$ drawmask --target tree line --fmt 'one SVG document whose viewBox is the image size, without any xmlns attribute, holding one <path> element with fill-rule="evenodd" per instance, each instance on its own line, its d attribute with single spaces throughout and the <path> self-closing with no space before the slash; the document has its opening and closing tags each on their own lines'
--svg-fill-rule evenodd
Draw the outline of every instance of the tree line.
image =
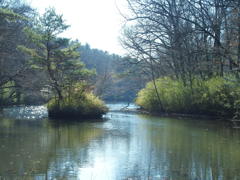
<svg viewBox="0 0 240 180">
<path fill-rule="evenodd" d="M 147 81 L 146 76 L 144 76 L 140 73 L 137 73 L 139 68 L 135 66 L 129 65 L 128 61 L 132 58 L 128 57 L 124 57 L 114 54 L 109 54 L 108 52 L 97 49 L 91 48 L 89 44 L 81 45 L 79 49 L 81 59 L 84 63 L 88 69 L 92 69 L 96 71 L 96 76 L 92 79 L 92 83 L 95 88 L 94 90 L 95 94 L 99 96 L 106 101 L 111 102 L 115 101 L 115 102 L 119 101 L 124 102 L 132 102 L 135 98 L 138 91 L 145 86 L 145 84 Z"/>
</svg>

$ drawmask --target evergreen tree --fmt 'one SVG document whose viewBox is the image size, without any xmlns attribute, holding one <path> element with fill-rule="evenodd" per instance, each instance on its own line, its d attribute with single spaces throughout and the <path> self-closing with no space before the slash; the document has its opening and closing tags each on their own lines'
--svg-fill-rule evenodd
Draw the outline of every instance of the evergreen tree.
<svg viewBox="0 0 240 180">
<path fill-rule="evenodd" d="M 43 16 L 38 19 L 36 29 L 31 29 L 27 28 L 25 31 L 29 39 L 33 42 L 34 46 L 33 48 L 29 48 L 25 46 L 19 46 L 20 49 L 26 53 L 31 56 L 31 64 L 32 68 L 40 69 L 46 72 L 48 77 L 49 84 L 52 90 L 59 100 L 62 100 L 64 96 L 64 92 L 70 94 L 74 87 L 77 82 L 83 82 L 93 73 L 84 68 L 84 65 L 79 59 L 80 56 L 78 51 L 79 43 L 71 43 L 69 39 L 63 38 L 59 38 L 58 35 L 65 31 L 69 26 L 65 24 L 62 15 L 57 15 L 54 9 L 47 9 Z"/>
</svg>

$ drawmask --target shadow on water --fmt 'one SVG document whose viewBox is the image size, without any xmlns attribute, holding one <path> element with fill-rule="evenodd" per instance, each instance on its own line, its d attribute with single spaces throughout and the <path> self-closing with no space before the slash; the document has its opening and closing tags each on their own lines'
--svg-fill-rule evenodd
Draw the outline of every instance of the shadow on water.
<svg viewBox="0 0 240 180">
<path fill-rule="evenodd" d="M 86 123 L 90 124 L 93 123 L 102 123 L 107 121 L 109 119 L 102 117 L 104 118 L 92 119 L 85 119 L 71 118 L 70 120 L 68 119 L 49 119 L 49 124 L 51 124 L 51 126 L 56 127 L 64 126 L 73 125 L 80 125 Z"/>
<path fill-rule="evenodd" d="M 116 106 L 120 107 L 122 106 L 116 103 L 105 117 L 105 120 L 85 122 L 71 121 L 71 123 L 58 121 L 53 121 L 46 118 L 24 118 L 5 117 L 0 117 L 0 177 L 8 179 L 15 179 L 20 177 L 23 179 L 46 179 L 115 180 L 130 179 L 144 180 L 149 179 L 172 180 L 217 180 L 240 179 L 240 135 L 239 131 L 234 131 L 221 122 L 185 119 L 165 118 L 154 117 L 146 115 L 139 115 L 132 113 L 116 112 Z"/>
</svg>

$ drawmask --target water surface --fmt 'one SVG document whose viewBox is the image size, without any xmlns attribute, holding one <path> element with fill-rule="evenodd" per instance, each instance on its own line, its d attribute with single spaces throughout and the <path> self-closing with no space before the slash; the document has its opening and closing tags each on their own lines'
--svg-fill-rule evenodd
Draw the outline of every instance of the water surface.
<svg viewBox="0 0 240 180">
<path fill-rule="evenodd" d="M 127 104 L 113 104 L 108 106 L 114 111 L 107 113 L 104 121 L 90 122 L 73 122 L 69 124 L 63 123 L 58 123 L 48 120 L 46 110 L 43 106 L 19 107 L 10 108 L 4 110 L 4 114 L 0 118 L 0 178 L 9 179 L 69 179 L 92 180 L 109 180 L 136 179 L 145 180 L 149 179 L 170 180 L 240 180 L 240 132 L 232 129 L 224 123 L 210 121 L 166 118 L 162 118 L 117 111 Z M 135 108 L 132 104 L 129 108 L 133 109 Z"/>
</svg>

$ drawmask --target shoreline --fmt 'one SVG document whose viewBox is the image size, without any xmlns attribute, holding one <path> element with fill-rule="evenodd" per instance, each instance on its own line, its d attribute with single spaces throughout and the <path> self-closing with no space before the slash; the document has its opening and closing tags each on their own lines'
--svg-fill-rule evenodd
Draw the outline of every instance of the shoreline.
<svg viewBox="0 0 240 180">
<path fill-rule="evenodd" d="M 109 111 L 112 112 L 119 112 L 132 113 L 136 113 L 148 115 L 162 117 L 167 117 L 182 118 L 186 118 L 195 119 L 195 118 L 203 120 L 216 121 L 224 121 L 231 122 L 232 120 L 232 118 L 228 117 L 217 116 L 211 115 L 196 114 L 178 113 L 167 113 L 165 112 L 161 113 L 151 112 L 140 108 L 138 109 L 133 109 L 135 110 L 129 109 L 128 111 L 128 109 L 113 111 Z"/>
</svg>

